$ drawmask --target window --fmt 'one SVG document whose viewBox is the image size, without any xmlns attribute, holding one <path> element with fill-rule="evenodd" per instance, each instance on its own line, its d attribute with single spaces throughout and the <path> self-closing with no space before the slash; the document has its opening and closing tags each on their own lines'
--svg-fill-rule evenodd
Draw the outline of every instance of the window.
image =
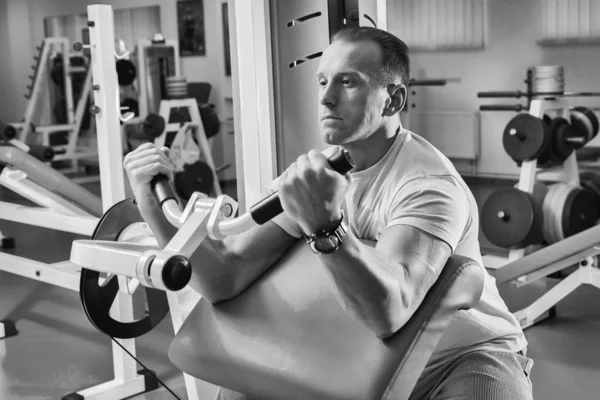
<svg viewBox="0 0 600 400">
<path fill-rule="evenodd" d="M 596 42 L 600 43 L 600 1 L 596 0 L 546 0 L 542 2 L 541 18 L 543 27 L 542 38 L 539 43 L 543 45 L 583 43 L 592 42 Z"/>
<path fill-rule="evenodd" d="M 391 32 L 403 40 L 409 46 L 412 51 L 418 50 L 471 49 L 484 47 L 484 18 L 485 0 L 398 0 L 388 3 L 388 27 Z"/>
</svg>

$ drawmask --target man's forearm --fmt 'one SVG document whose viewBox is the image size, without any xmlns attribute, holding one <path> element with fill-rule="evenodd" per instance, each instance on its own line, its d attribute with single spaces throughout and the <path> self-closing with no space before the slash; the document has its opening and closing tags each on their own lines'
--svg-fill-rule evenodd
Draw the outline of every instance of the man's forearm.
<svg viewBox="0 0 600 400">
<path fill-rule="evenodd" d="M 400 285 L 406 280 L 406 271 L 405 267 L 383 255 L 374 248 L 364 244 L 349 232 L 341 248 L 332 254 L 320 256 L 321 261 L 331 275 L 339 296 L 340 301 L 346 311 L 364 323 L 380 337 L 384 338 L 392 335 L 408 320 L 418 305 L 412 291 L 408 285 Z"/>
</svg>

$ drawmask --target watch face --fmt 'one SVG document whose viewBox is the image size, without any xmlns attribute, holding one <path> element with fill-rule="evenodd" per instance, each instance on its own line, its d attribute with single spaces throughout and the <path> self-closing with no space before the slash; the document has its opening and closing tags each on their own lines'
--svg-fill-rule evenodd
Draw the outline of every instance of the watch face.
<svg viewBox="0 0 600 400">
<path fill-rule="evenodd" d="M 321 252 L 325 252 L 330 251 L 336 249 L 339 245 L 339 240 L 335 235 L 331 235 L 331 236 L 324 237 L 320 237 L 316 239 L 314 245 L 317 250 Z"/>
</svg>

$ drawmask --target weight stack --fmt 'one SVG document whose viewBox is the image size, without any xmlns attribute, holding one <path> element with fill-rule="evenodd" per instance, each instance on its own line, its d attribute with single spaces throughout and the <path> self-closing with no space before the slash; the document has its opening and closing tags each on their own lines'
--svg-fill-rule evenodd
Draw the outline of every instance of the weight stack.
<svg viewBox="0 0 600 400">
<path fill-rule="evenodd" d="M 187 78 L 183 76 L 172 76 L 167 78 L 167 95 L 169 99 L 188 98 L 188 91 Z"/>
</svg>

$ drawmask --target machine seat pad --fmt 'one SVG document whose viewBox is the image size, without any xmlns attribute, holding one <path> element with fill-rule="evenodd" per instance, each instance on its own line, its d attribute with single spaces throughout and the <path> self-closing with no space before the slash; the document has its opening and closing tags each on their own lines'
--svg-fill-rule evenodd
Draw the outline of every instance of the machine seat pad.
<svg viewBox="0 0 600 400">
<path fill-rule="evenodd" d="M 442 335 L 458 310 L 471 308 L 479 301 L 483 288 L 483 268 L 471 259 L 454 255 L 448 261 L 439 278 L 410 320 L 391 338 L 383 340 L 344 310 L 337 299 L 331 279 L 317 257 L 303 241 L 298 241 L 278 263 L 244 292 L 232 299 L 213 305 L 203 298 L 196 305 L 171 343 L 169 356 L 174 365 L 187 374 L 219 386 L 267 400 L 336 400 L 407 399 Z"/>
</svg>

